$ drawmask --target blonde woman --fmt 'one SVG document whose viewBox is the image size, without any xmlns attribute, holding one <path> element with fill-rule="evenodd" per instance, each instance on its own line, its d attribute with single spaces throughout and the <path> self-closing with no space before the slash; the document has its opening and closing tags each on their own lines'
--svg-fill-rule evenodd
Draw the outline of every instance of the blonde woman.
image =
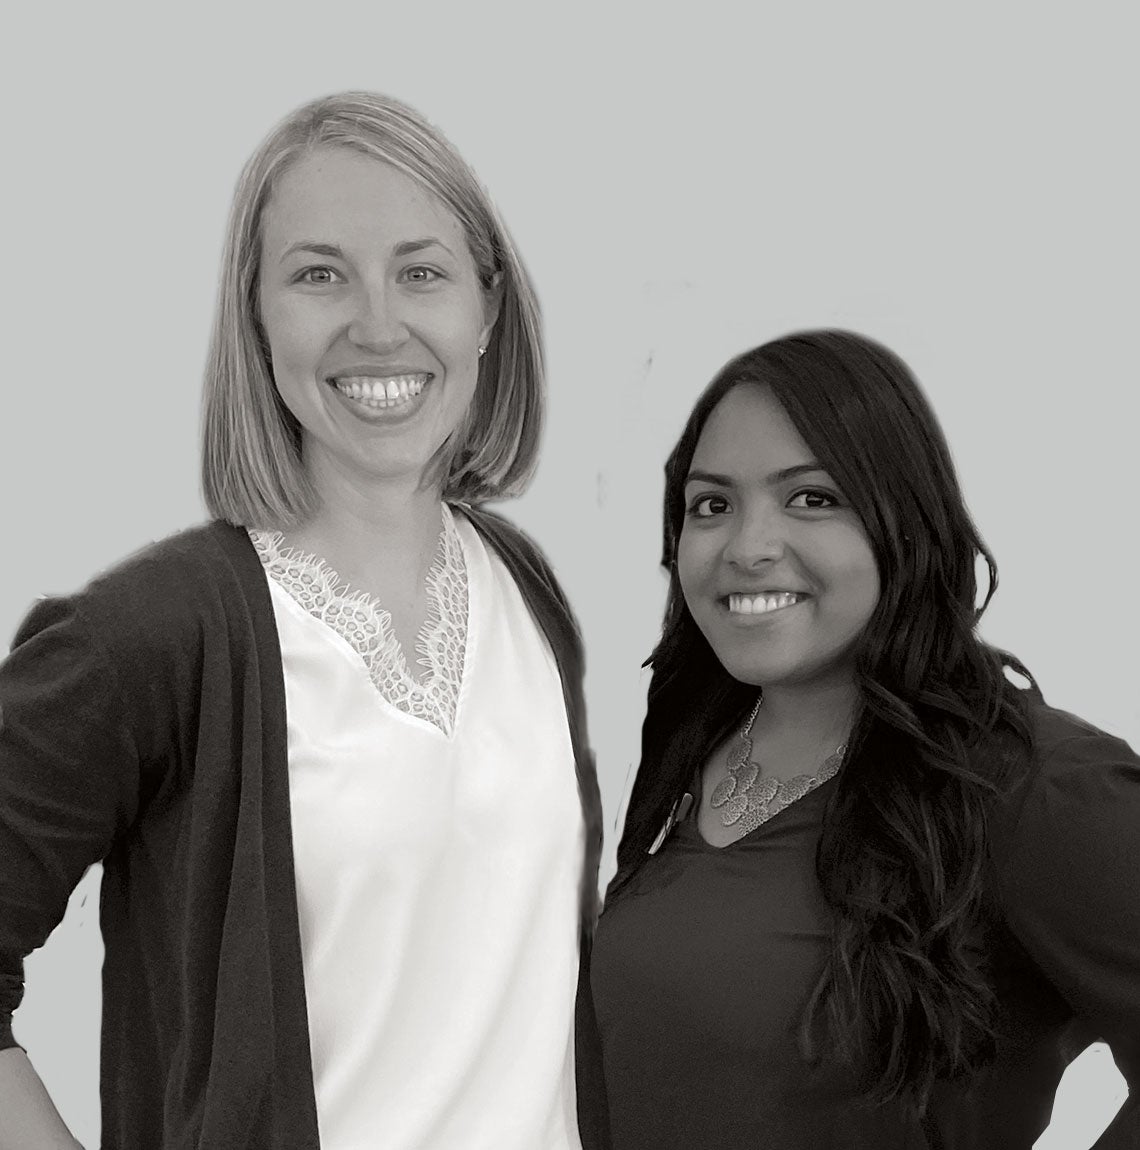
<svg viewBox="0 0 1140 1150">
<path fill-rule="evenodd" d="M 433 127 L 405 105 L 367 92 L 318 100 L 289 116 L 258 148 L 240 179 L 227 235 L 218 312 L 205 382 L 204 493 L 213 521 L 144 550 L 72 597 L 38 603 L 19 631 L 0 680 L 0 1147 L 75 1147 L 11 1030 L 24 956 L 47 938 L 86 867 L 103 861 L 102 1147 L 186 1148 L 569 1150 L 603 1144 L 604 1114 L 578 1114 L 574 1096 L 599 1097 L 587 967 L 600 847 L 600 800 L 584 727 L 581 653 L 574 621 L 548 567 L 530 542 L 478 503 L 521 492 L 534 466 L 544 402 L 538 304 L 508 235 L 470 169 Z"/>
</svg>

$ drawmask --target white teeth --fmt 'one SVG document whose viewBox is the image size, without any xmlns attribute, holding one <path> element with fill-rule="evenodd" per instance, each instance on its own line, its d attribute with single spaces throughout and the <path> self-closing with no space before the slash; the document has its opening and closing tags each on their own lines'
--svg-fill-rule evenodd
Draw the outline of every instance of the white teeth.
<svg viewBox="0 0 1140 1150">
<path fill-rule="evenodd" d="M 341 393 L 361 402 L 366 406 L 376 409 L 386 408 L 402 404 L 412 397 L 419 395 L 430 378 L 428 372 L 382 378 L 368 376 L 336 377 L 333 382 Z"/>
<path fill-rule="evenodd" d="M 797 593 L 781 592 L 781 593 L 752 595 L 734 594 L 729 596 L 729 609 L 730 613 L 753 614 L 758 614 L 776 610 L 793 605 L 799 601 L 800 597 Z"/>
</svg>

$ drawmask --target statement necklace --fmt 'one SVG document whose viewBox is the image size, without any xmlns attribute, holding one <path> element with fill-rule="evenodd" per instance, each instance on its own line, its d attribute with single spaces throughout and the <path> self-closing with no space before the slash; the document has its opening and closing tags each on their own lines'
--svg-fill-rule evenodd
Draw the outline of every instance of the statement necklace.
<svg viewBox="0 0 1140 1150">
<path fill-rule="evenodd" d="M 847 744 L 842 744 L 826 758 L 815 775 L 801 774 L 784 781 L 770 776 L 760 778 L 760 766 L 752 758 L 753 742 L 750 733 L 763 699 L 762 692 L 745 724 L 739 732 L 740 748 L 728 758 L 728 776 L 718 783 L 710 799 L 711 808 L 721 810 L 722 825 L 736 827 L 743 835 L 761 825 L 780 811 L 836 775 L 842 763 Z"/>
</svg>

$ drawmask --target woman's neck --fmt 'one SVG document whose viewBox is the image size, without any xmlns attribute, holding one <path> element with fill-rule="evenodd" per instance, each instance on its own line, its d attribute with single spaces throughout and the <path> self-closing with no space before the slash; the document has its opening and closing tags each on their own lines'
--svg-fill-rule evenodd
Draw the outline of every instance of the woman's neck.
<svg viewBox="0 0 1140 1150">
<path fill-rule="evenodd" d="M 318 497 L 316 510 L 303 522 L 285 533 L 289 544 L 324 558 L 349 582 L 367 587 L 410 575 L 418 582 L 435 556 L 441 527 L 441 491 L 437 484 L 422 484 L 416 477 L 382 478 L 349 476 L 335 470 L 323 469 L 311 476 Z"/>
<path fill-rule="evenodd" d="M 764 687 L 763 702 L 752 728 L 752 736 L 757 745 L 766 744 L 782 749 L 794 758 L 828 752 L 848 740 L 857 715 L 859 704 L 859 691 L 853 679 L 848 676 L 797 684 Z"/>
</svg>

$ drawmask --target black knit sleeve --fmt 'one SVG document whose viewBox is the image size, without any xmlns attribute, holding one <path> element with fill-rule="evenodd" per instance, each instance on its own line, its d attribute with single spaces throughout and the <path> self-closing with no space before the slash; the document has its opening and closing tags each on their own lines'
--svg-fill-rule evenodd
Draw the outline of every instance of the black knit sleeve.
<svg viewBox="0 0 1140 1150">
<path fill-rule="evenodd" d="M 82 613 L 82 597 L 40 601 L 27 617 L 16 635 L 10 656 L 0 665 L 0 1049 L 15 1045 L 10 1020 L 23 995 L 23 958 L 44 942 L 63 916 L 69 895 L 87 868 L 105 856 L 117 831 L 131 822 L 137 800 L 137 753 L 122 718 L 123 698 L 115 668 Z"/>
<path fill-rule="evenodd" d="M 1016 818 L 1000 836 L 995 853 L 1000 892 L 1007 922 L 1032 959 L 1093 1033 L 1109 1045 L 1117 1065 L 1129 1083 L 1130 1094 L 1115 1121 L 1096 1144 L 1098 1150 L 1140 1146 L 1140 758 L 1122 741 L 1082 724 L 1062 738 L 1046 742 Z"/>
</svg>

